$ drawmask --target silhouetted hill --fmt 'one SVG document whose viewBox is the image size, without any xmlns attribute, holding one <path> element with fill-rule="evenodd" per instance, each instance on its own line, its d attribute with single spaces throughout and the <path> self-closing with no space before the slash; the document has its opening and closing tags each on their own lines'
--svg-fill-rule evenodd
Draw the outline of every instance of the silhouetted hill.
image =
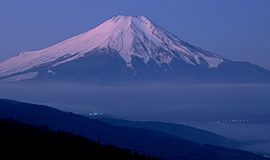
<svg viewBox="0 0 270 160">
<path fill-rule="evenodd" d="M 104 146 L 100 144 L 83 137 L 74 135 L 70 133 L 59 131 L 55 132 L 45 127 L 35 127 L 18 122 L 9 120 L 0 119 L 0 143 L 2 147 L 1 152 L 2 153 L 12 147 L 12 152 L 15 154 L 23 151 L 25 155 L 34 157 L 38 153 L 40 155 L 44 155 L 53 157 L 61 155 L 63 159 L 64 158 L 68 158 L 70 156 L 75 156 L 78 158 L 90 157 L 90 159 L 101 160 L 110 160 L 108 159 L 117 160 L 143 160 L 158 159 L 156 158 L 152 158 L 137 154 L 125 149 L 121 149 L 117 147 L 110 145 Z M 37 151 L 37 148 L 42 148 L 41 150 Z M 21 158 L 25 158 L 24 156 L 20 157 Z M 7 146 L 4 149 L 3 146 Z"/>
<path fill-rule="evenodd" d="M 102 118 L 96 118 L 102 121 L 112 125 L 119 126 L 135 128 L 139 128 L 150 129 L 155 131 L 162 132 L 168 134 L 173 135 L 177 137 L 202 144 L 206 144 L 215 145 L 226 147 L 235 147 L 239 144 L 241 144 L 240 142 L 236 142 L 227 138 L 210 132 L 185 125 L 169 123 L 154 121 L 134 121 L 126 120 L 111 118 L 104 118 L 100 117 Z"/>
<path fill-rule="evenodd" d="M 104 144 L 112 144 L 123 148 L 127 148 L 142 154 L 154 156 L 170 160 L 182 160 L 180 159 L 189 160 L 265 160 L 266 158 L 249 152 L 208 145 L 202 145 L 160 132 L 158 132 L 146 129 L 138 129 L 134 128 L 113 126 L 99 120 L 92 119 L 71 113 L 64 112 L 50 107 L 7 100 L 0 100 L 0 118 L 11 118 L 21 122 L 38 126 L 45 125 L 54 130 L 66 131 L 86 137 Z"/>
</svg>

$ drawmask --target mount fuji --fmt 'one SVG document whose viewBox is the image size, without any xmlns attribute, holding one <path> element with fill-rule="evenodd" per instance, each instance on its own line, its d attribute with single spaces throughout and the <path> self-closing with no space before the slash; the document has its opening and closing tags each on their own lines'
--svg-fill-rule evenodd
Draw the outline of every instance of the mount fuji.
<svg viewBox="0 0 270 160">
<path fill-rule="evenodd" d="M 112 83 L 129 82 L 187 82 L 192 82 L 242 83 L 266 83 L 270 82 L 270 72 L 262 67 L 245 62 L 239 62 L 233 61 L 185 42 L 143 16 L 115 16 L 96 27 L 86 32 L 44 49 L 36 51 L 23 52 L 0 63 L 0 81 L 75 81 L 99 83 L 106 82 Z"/>
</svg>

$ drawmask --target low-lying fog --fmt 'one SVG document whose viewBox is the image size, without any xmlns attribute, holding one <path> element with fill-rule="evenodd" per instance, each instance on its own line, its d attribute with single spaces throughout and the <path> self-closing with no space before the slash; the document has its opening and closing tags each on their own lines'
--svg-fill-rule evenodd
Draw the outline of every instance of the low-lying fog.
<svg viewBox="0 0 270 160">
<path fill-rule="evenodd" d="M 75 84 L 60 84 L 46 85 L 0 85 L 0 97 L 35 103 L 51 105 L 62 110 L 85 114 L 94 110 L 100 112 L 118 117 L 124 117 L 130 119 L 156 119 L 175 122 L 184 121 L 234 119 L 239 118 L 246 119 L 246 116 L 266 116 L 270 115 L 270 85 L 187 85 L 183 86 L 179 85 L 159 85 L 137 86 L 118 86 L 110 87 L 94 86 Z"/>
<path fill-rule="evenodd" d="M 270 148 L 270 136 L 265 135 L 270 133 L 270 85 L 156 85 L 134 86 L 96 86 L 76 84 L 64 84 L 22 85 L 0 84 L 0 97 L 5 98 L 28 102 L 50 105 L 65 111 L 69 111 L 86 115 L 90 112 L 96 112 L 110 115 L 121 118 L 141 120 L 156 120 L 192 124 L 197 127 L 203 128 L 226 136 L 231 138 L 245 140 L 262 140 L 267 143 L 266 148 Z M 257 125 L 255 128 L 250 125 Z M 261 133 L 254 134 L 256 131 Z"/>
</svg>

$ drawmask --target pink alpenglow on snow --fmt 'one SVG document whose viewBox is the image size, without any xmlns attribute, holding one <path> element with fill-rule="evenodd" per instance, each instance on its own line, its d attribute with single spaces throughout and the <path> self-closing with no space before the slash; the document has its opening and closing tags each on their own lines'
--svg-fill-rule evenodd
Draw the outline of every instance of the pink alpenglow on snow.
<svg viewBox="0 0 270 160">
<path fill-rule="evenodd" d="M 207 62 L 208 68 L 217 68 L 224 60 L 222 57 L 189 44 L 179 39 L 161 27 L 155 24 L 145 17 L 141 16 L 115 16 L 96 27 L 86 32 L 44 49 L 35 51 L 24 52 L 4 61 L 0 62 L 0 77 L 8 76 L 17 73 L 23 72 L 38 66 L 50 63 L 51 66 L 56 66 L 83 57 L 92 51 L 98 49 L 108 49 L 116 51 L 124 60 L 129 67 L 132 66 L 131 60 L 133 56 L 142 58 L 146 64 L 151 59 L 160 64 L 165 63 L 169 63 L 174 59 L 180 59 L 185 62 L 192 65 L 201 65 L 202 61 Z M 31 79 L 36 74 L 31 74 Z M 62 58 L 64 60 L 58 60 Z M 27 78 L 24 75 L 23 78 Z"/>
</svg>

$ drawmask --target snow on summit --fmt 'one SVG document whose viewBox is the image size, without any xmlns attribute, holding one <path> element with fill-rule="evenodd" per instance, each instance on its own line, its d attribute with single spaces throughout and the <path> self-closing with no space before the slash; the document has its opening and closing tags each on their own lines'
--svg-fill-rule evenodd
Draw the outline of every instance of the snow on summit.
<svg viewBox="0 0 270 160">
<path fill-rule="evenodd" d="M 94 52 L 94 50 L 105 49 L 118 53 L 124 60 L 128 66 L 132 66 L 132 57 L 140 57 L 146 64 L 151 59 L 158 64 L 166 63 L 168 64 L 173 60 L 180 60 L 191 65 L 207 65 L 208 68 L 214 68 L 219 66 L 224 60 L 222 57 L 216 55 L 189 44 L 179 39 L 175 36 L 164 29 L 155 24 L 145 17 L 141 16 L 115 16 L 96 27 L 86 32 L 44 49 L 36 51 L 24 52 L 4 61 L 0 62 L 0 77 L 9 76 L 15 74 L 22 73 L 33 68 L 43 65 L 54 66 L 60 65 L 83 57 Z"/>
</svg>

